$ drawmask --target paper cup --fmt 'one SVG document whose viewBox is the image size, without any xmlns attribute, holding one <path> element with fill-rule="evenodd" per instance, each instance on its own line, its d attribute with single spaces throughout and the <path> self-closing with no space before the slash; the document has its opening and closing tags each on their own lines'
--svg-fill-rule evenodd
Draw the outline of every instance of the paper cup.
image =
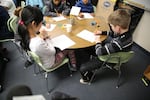
<svg viewBox="0 0 150 100">
<path fill-rule="evenodd" d="M 72 25 L 70 24 L 65 24 L 65 26 L 67 33 L 70 33 L 72 30 Z"/>
</svg>

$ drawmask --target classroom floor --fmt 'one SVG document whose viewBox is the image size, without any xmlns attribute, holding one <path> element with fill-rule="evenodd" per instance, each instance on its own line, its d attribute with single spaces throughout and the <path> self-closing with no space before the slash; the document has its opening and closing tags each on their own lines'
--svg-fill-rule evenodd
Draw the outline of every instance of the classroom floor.
<svg viewBox="0 0 150 100">
<path fill-rule="evenodd" d="M 133 58 L 127 63 L 122 66 L 122 71 L 121 86 L 118 88 L 119 89 L 115 88 L 117 80 L 117 74 L 115 71 L 107 70 L 108 69 L 99 72 L 96 76 L 94 82 L 90 85 L 84 85 L 79 83 L 80 76 L 79 72 L 74 72 L 72 77 L 69 76 L 69 71 L 67 67 L 68 66 L 65 66 L 49 74 L 49 88 L 52 87 L 56 86 L 52 93 L 56 91 L 60 91 L 71 95 L 80 98 L 80 100 L 150 100 L 150 87 L 146 87 L 141 80 L 143 73 L 146 68 L 150 63 L 150 53 L 149 53 L 145 51 L 140 47 L 136 44 L 134 43 L 133 47 L 133 51 L 135 51 L 135 54 Z M 32 65 L 26 69 L 24 69 L 25 63 L 26 60 L 22 56 L 22 55 L 18 50 L 14 44 L 10 42 L 5 42 L 4 45 L 8 50 L 8 55 L 6 55 L 10 58 L 10 62 L 7 65 L 5 69 L 2 78 L 3 76 L 3 84 L 4 90 L 0 95 L 0 100 L 6 100 L 6 97 L 11 88 L 12 88 L 19 85 L 26 85 L 31 88 L 33 94 L 42 94 L 46 99 L 47 100 L 51 100 L 51 94 L 47 94 L 46 80 L 44 78 L 43 74 L 39 74 L 35 76 L 34 75 L 34 65 Z M 78 64 L 78 66 L 83 63 L 87 61 L 89 56 L 81 49 L 77 49 L 76 52 Z"/>
</svg>

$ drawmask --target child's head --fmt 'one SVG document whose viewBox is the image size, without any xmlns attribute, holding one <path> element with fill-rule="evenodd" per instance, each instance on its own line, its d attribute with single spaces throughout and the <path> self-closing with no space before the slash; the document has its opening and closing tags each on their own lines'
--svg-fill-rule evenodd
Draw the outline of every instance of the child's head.
<svg viewBox="0 0 150 100">
<path fill-rule="evenodd" d="M 90 1 L 88 0 L 82 0 L 83 3 L 86 4 Z"/>
<path fill-rule="evenodd" d="M 17 7 L 14 12 L 14 15 L 18 16 L 16 17 L 21 17 L 21 12 L 23 8 L 21 7 Z"/>
<path fill-rule="evenodd" d="M 27 6 L 23 8 L 21 14 L 21 18 L 18 24 L 18 33 L 20 36 L 22 40 L 22 44 L 21 42 L 22 47 L 26 50 L 29 50 L 29 46 L 30 34 L 33 33 L 31 34 L 36 34 L 36 32 L 38 32 L 42 24 L 43 19 L 43 15 L 40 9 L 36 7 L 28 6 Z"/>
<path fill-rule="evenodd" d="M 55 5 L 59 5 L 61 1 L 62 0 L 53 0 L 53 2 Z"/>
<path fill-rule="evenodd" d="M 43 20 L 43 15 L 39 8 L 30 6 L 27 6 L 23 8 L 21 15 L 21 19 L 24 23 L 25 26 L 27 26 L 34 21 L 36 25 L 40 24 Z"/>
<path fill-rule="evenodd" d="M 128 30 L 130 23 L 131 19 L 131 15 L 130 14 L 127 10 L 123 9 L 117 9 L 119 10 L 115 10 L 113 13 L 112 12 L 108 18 L 108 22 L 110 25 L 113 31 L 117 33 L 120 33 L 120 29 L 123 30 Z"/>
</svg>

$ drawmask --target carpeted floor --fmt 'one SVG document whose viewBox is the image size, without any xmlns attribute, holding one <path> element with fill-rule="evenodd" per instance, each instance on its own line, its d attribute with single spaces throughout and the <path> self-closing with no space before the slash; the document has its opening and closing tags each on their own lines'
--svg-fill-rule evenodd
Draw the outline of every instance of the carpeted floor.
<svg viewBox="0 0 150 100">
<path fill-rule="evenodd" d="M 150 100 L 150 87 L 146 87 L 141 80 L 143 73 L 146 68 L 150 63 L 150 53 L 145 52 L 141 47 L 134 43 L 133 50 L 135 53 L 134 57 L 127 63 L 122 66 L 122 71 L 121 86 L 117 89 L 115 88 L 117 80 L 117 72 L 113 71 L 107 69 L 102 71 L 99 71 L 96 76 L 95 79 L 91 85 L 84 85 L 79 83 L 80 76 L 79 72 L 74 72 L 72 77 L 69 76 L 69 71 L 67 67 L 68 66 L 65 66 L 49 74 L 49 88 L 56 86 L 52 93 L 56 91 L 60 91 L 71 95 L 79 98 L 82 100 Z M 3 77 L 3 84 L 4 90 L 0 95 L 0 100 L 6 100 L 6 97 L 11 88 L 21 85 L 25 85 L 31 88 L 33 94 L 42 94 L 46 99 L 47 100 L 51 100 L 51 94 L 47 94 L 46 80 L 44 78 L 43 74 L 39 74 L 35 76 L 34 75 L 34 65 L 32 65 L 26 69 L 24 69 L 25 63 L 26 60 L 24 58 L 13 43 L 9 42 L 8 42 L 3 45 L 8 48 L 8 55 L 6 55 L 10 58 L 10 62 L 7 65 L 2 76 L 0 77 Z M 78 64 L 78 66 L 83 63 L 87 61 L 88 61 L 89 55 L 85 53 L 85 50 L 81 49 L 77 49 L 76 52 Z"/>
</svg>

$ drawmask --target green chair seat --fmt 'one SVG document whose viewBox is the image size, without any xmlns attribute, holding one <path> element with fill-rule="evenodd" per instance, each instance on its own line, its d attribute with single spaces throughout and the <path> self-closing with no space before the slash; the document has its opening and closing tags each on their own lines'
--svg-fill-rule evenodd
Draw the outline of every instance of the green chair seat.
<svg viewBox="0 0 150 100">
<path fill-rule="evenodd" d="M 118 88 L 120 84 L 119 85 L 120 81 L 119 83 L 121 75 L 121 65 L 124 63 L 128 62 L 134 54 L 134 51 L 131 51 L 127 52 L 119 52 L 106 55 L 98 56 L 99 60 L 103 62 L 103 63 L 99 69 L 107 68 L 112 69 L 114 69 L 118 71 L 118 79 L 116 88 Z M 89 83 L 90 85 L 91 83 L 92 82 L 96 72 L 98 70 L 97 68 L 94 72 L 94 73 Z M 109 66 L 112 64 L 114 66 Z"/>
<path fill-rule="evenodd" d="M 128 51 L 130 52 L 123 52 L 113 53 L 109 55 L 104 55 L 97 57 L 102 61 L 107 61 L 109 63 L 116 63 L 114 64 L 118 63 L 118 57 L 120 59 L 120 63 L 125 63 L 133 56 L 134 52 L 132 51 Z"/>
<path fill-rule="evenodd" d="M 69 60 L 70 59 L 66 58 L 62 61 L 63 62 L 58 65 L 54 67 L 50 68 L 49 69 L 44 67 L 41 61 L 39 56 L 34 52 L 30 51 L 28 51 L 28 53 L 37 65 L 39 65 L 39 66 L 45 73 L 45 77 L 47 81 L 47 85 L 48 93 L 52 91 L 54 89 L 53 87 L 50 91 L 48 88 L 48 73 L 53 71 L 61 67 L 66 64 L 68 64 L 68 68 L 70 69 L 70 66 Z M 71 70 L 70 70 L 71 74 L 72 74 Z"/>
</svg>

